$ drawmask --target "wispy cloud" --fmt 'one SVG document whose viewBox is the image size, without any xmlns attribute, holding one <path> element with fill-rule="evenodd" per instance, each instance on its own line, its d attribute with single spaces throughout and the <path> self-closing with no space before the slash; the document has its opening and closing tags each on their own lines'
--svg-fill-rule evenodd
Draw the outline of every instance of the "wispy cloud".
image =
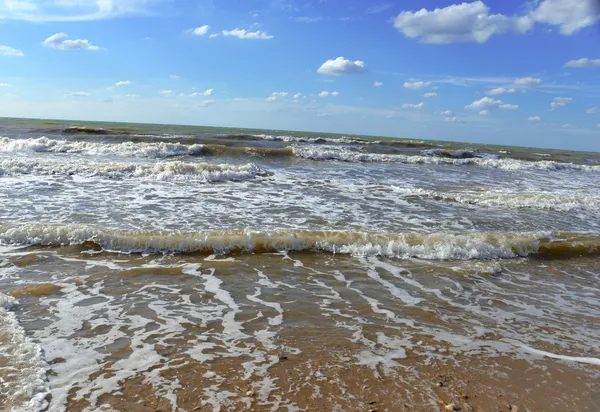
<svg viewBox="0 0 600 412">
<path fill-rule="evenodd" d="M 302 17 L 298 17 L 294 18 L 295 21 L 301 23 L 317 23 L 322 21 L 325 19 L 321 16 L 316 16 L 312 17 L 306 16 L 300 16 Z"/>
<path fill-rule="evenodd" d="M 380 4 L 374 5 L 370 7 L 367 9 L 367 13 L 376 14 L 381 13 L 391 8 L 393 6 L 390 4 L 386 3 L 382 3 Z"/>
<path fill-rule="evenodd" d="M 236 28 L 232 30 L 224 30 L 221 32 L 223 36 L 234 37 L 241 39 L 260 40 L 267 40 L 272 39 L 275 37 L 263 31 L 259 30 L 254 32 Z M 211 38 L 216 36 L 210 35 Z"/>
<path fill-rule="evenodd" d="M 115 83 L 115 86 L 120 86 L 131 85 L 133 82 L 129 80 L 125 80 L 123 81 L 119 81 Z"/>
<path fill-rule="evenodd" d="M 0 19 L 7 20 L 16 20 L 36 22 L 57 22 L 84 21 L 108 19 L 126 15 L 143 14 L 149 14 L 149 6 L 156 4 L 160 0 L 100 0 L 96 1 L 86 0 L 47 0 L 43 1 L 29 0 L 6 0 L 0 2 Z"/>
<path fill-rule="evenodd" d="M 90 96 L 90 93 L 82 91 L 77 91 L 79 92 L 73 92 L 69 94 L 70 96 L 77 97 L 86 97 Z"/>
<path fill-rule="evenodd" d="M 0 45 L 0 55 L 9 56 L 23 57 L 25 55 L 21 51 L 12 47 L 4 45 Z"/>
</svg>

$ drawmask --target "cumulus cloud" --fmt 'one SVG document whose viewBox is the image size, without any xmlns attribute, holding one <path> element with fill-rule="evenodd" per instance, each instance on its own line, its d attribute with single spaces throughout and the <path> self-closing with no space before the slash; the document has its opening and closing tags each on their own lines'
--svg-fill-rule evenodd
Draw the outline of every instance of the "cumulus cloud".
<svg viewBox="0 0 600 412">
<path fill-rule="evenodd" d="M 453 117 L 454 115 L 453 111 L 451 110 L 447 110 L 440 112 L 440 115 L 449 117 Z"/>
<path fill-rule="evenodd" d="M 394 21 L 394 27 L 408 38 L 416 39 L 423 43 L 438 44 L 446 44 L 460 42 L 473 42 L 484 43 L 492 36 L 511 32 L 523 34 L 530 30 L 535 24 L 547 24 L 559 27 L 562 34 L 569 35 L 600 20 L 598 10 L 594 5 L 595 0 L 537 0 L 530 2 L 529 11 L 519 16 L 508 16 L 501 14 L 490 14 L 490 8 L 482 1 L 478 0 L 470 3 L 465 2 L 431 10 L 423 9 L 416 11 L 404 11 L 397 16 Z"/>
<path fill-rule="evenodd" d="M 411 89 L 420 89 L 428 87 L 432 85 L 432 82 L 417 81 L 415 82 L 405 82 L 403 85 L 404 88 Z"/>
<path fill-rule="evenodd" d="M 423 96 L 425 98 L 431 98 L 439 96 L 437 95 L 439 94 L 434 92 L 430 92 L 428 93 L 424 93 Z"/>
<path fill-rule="evenodd" d="M 266 101 L 276 101 L 284 98 L 288 96 L 289 93 L 287 92 L 273 92 L 270 97 L 267 98 Z"/>
<path fill-rule="evenodd" d="M 592 107 L 592 108 L 587 109 L 585 113 L 588 114 L 595 114 L 600 112 L 600 108 L 596 107 Z"/>
<path fill-rule="evenodd" d="M 600 68 L 600 59 L 599 59 L 582 58 L 577 60 L 572 60 L 566 63 L 564 67 L 577 68 Z"/>
<path fill-rule="evenodd" d="M 69 40 L 68 38 L 69 36 L 65 33 L 61 32 L 53 35 L 47 38 L 43 43 L 45 46 L 61 50 L 99 50 L 99 47 L 91 44 L 88 40 L 76 39 L 78 40 Z"/>
<path fill-rule="evenodd" d="M 20 50 L 4 45 L 0 45 L 0 55 L 11 56 L 22 57 L 25 55 Z"/>
<path fill-rule="evenodd" d="M 304 99 L 307 97 L 305 96 L 301 93 L 297 93 L 292 97 L 296 100 Z"/>
<path fill-rule="evenodd" d="M 260 30 L 252 32 L 244 29 L 239 29 L 237 28 L 232 30 L 223 30 L 222 33 L 223 36 L 235 37 L 240 39 L 261 40 L 268 40 L 274 37 L 265 32 Z M 213 37 L 212 35 L 209 37 Z"/>
<path fill-rule="evenodd" d="M 542 80 L 538 78 L 535 78 L 528 77 L 524 78 L 519 78 L 514 80 L 513 82 L 515 85 L 529 87 L 534 87 L 538 86 L 542 84 Z"/>
<path fill-rule="evenodd" d="M 210 26 L 208 25 L 202 25 L 204 26 L 200 26 L 193 29 L 191 31 L 192 34 L 198 36 L 203 36 L 207 34 L 210 28 Z"/>
<path fill-rule="evenodd" d="M 426 103 L 422 102 L 418 104 L 404 104 L 401 106 L 403 110 L 404 109 L 421 109 L 426 105 L 424 104 Z"/>
<path fill-rule="evenodd" d="M 74 92 L 70 93 L 70 96 L 77 97 L 87 97 L 91 94 L 83 91 L 77 91 L 79 92 Z"/>
<path fill-rule="evenodd" d="M 505 33 L 510 31 L 525 32 L 531 28 L 531 23 L 521 18 L 509 17 L 499 14 L 490 14 L 490 8 L 480 0 L 470 3 L 455 4 L 444 8 L 437 8 L 431 11 L 424 8 L 416 12 L 404 11 L 397 16 L 394 21 L 394 27 L 408 38 L 417 39 L 423 43 L 436 44 L 446 44 L 458 42 L 472 42 L 485 43 L 492 35 Z"/>
<path fill-rule="evenodd" d="M 159 1 L 155 0 L 99 0 L 95 1 L 87 0 L 46 0 L 42 1 L 32 0 L 5 0 L 0 2 L 0 20 L 18 20 L 38 22 L 55 22 L 84 21 L 106 19 L 127 15 L 138 14 L 147 14 L 149 6 Z"/>
<path fill-rule="evenodd" d="M 512 94 L 516 92 L 516 88 L 512 88 L 508 89 L 503 87 L 498 87 L 500 88 L 495 88 L 491 90 L 486 93 L 489 97 L 490 96 L 505 94 Z"/>
<path fill-rule="evenodd" d="M 158 92 L 160 94 L 166 96 L 171 95 L 173 93 L 172 90 L 162 90 Z"/>
<path fill-rule="evenodd" d="M 598 21 L 600 16 L 594 0 L 543 0 L 536 9 L 531 12 L 527 17 L 538 23 L 542 23 L 559 27 L 562 35 L 570 35 L 583 28 L 592 25 Z"/>
<path fill-rule="evenodd" d="M 115 86 L 121 86 L 130 85 L 133 83 L 129 80 L 124 80 L 126 81 L 120 81 L 116 83 L 115 82 Z"/>
<path fill-rule="evenodd" d="M 573 99 L 568 97 L 556 97 L 552 99 L 554 100 L 550 103 L 550 110 L 553 111 L 560 107 L 563 107 L 570 103 Z"/>
<path fill-rule="evenodd" d="M 339 92 L 335 91 L 331 92 L 327 91 L 323 91 L 318 94 L 319 97 L 330 97 L 330 96 L 334 97 L 339 95 Z"/>
<path fill-rule="evenodd" d="M 335 76 L 339 76 L 357 74 L 363 73 L 366 69 L 366 65 L 363 61 L 355 60 L 357 61 L 352 61 L 340 56 L 333 60 L 328 60 L 324 63 L 321 66 L 318 70 L 318 73 Z"/>
<path fill-rule="evenodd" d="M 489 111 L 497 109 L 514 110 L 518 109 L 518 105 L 509 104 L 505 104 L 502 100 L 496 100 L 489 97 L 485 97 L 481 99 L 473 102 L 465 107 L 466 109 L 470 109 L 475 111 L 479 111 L 479 115 L 484 115 L 489 113 Z"/>
<path fill-rule="evenodd" d="M 528 117 L 527 121 L 541 121 L 541 117 L 539 116 L 531 116 L 533 117 Z"/>
<path fill-rule="evenodd" d="M 383 86 L 383 83 L 379 81 L 375 81 L 374 84 L 375 87 L 379 87 Z"/>
</svg>

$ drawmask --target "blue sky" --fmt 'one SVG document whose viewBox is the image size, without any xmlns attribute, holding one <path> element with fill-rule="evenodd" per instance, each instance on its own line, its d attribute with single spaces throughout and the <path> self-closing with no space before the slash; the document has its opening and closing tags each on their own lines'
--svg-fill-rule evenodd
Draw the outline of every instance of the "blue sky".
<svg viewBox="0 0 600 412">
<path fill-rule="evenodd" d="M 460 3 L 441 0 L 367 1 L 351 0 L 0 0 L 0 116 L 145 122 L 301 130 L 578 149 L 600 151 L 600 46 L 599 12 L 595 0 L 491 0 Z"/>
</svg>

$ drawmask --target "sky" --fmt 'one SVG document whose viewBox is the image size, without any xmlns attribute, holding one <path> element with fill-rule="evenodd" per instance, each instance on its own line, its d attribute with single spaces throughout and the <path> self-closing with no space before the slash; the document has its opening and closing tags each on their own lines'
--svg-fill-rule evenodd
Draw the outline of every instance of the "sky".
<svg viewBox="0 0 600 412">
<path fill-rule="evenodd" d="M 490 0 L 463 2 L 445 0 L 0 0 L 0 116 L 179 124 L 311 131 L 600 151 L 600 8 L 595 0 Z"/>
</svg>

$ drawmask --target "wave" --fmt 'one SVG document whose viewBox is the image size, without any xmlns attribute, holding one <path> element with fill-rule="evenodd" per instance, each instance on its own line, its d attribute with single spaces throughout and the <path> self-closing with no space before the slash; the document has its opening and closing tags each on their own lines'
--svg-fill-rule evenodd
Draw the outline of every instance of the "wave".
<svg viewBox="0 0 600 412">
<path fill-rule="evenodd" d="M 374 255 L 403 259 L 414 258 L 432 260 L 508 259 L 532 256 L 550 258 L 600 254 L 600 234 L 591 233 L 471 233 L 459 234 L 442 232 L 429 234 L 411 233 L 390 234 L 384 233 L 294 230 L 278 231 L 254 231 L 248 230 L 187 233 L 117 231 L 82 225 L 2 224 L 0 228 L 0 244 L 51 246 L 78 245 L 111 251 L 130 253 L 190 253 L 194 252 L 223 254 L 234 253 L 261 253 L 285 251 L 315 251 L 362 256 Z"/>
<path fill-rule="evenodd" d="M 495 155 L 477 152 L 472 149 L 445 150 L 437 149 L 422 151 L 420 155 L 373 153 L 344 147 L 327 145 L 298 145 L 280 148 L 248 147 L 229 146 L 217 144 L 188 144 L 164 142 L 153 142 L 149 143 L 137 142 L 106 143 L 83 141 L 58 140 L 44 137 L 25 139 L 13 139 L 6 137 L 0 137 L 0 152 L 11 153 L 19 153 L 24 151 L 58 153 L 76 153 L 92 155 L 151 158 L 162 158 L 192 156 L 272 157 L 294 157 L 307 160 L 320 161 L 336 161 L 362 163 L 366 162 L 381 163 L 450 165 L 458 166 L 468 165 L 509 170 L 540 169 L 550 171 L 576 170 L 583 171 L 600 171 L 600 165 L 585 165 L 570 163 L 563 163 L 551 160 L 533 160 L 510 158 L 501 158 Z"/>
<path fill-rule="evenodd" d="M 515 209 L 522 208 L 527 208 L 568 212 L 576 210 L 581 210 L 600 211 L 600 197 L 588 196 L 582 194 L 574 195 L 551 193 L 519 193 L 497 192 L 484 191 L 480 192 L 474 191 L 466 192 L 448 193 L 440 192 L 418 188 L 404 188 L 392 186 L 394 192 L 399 193 L 405 196 L 416 196 L 428 198 L 435 200 L 488 207 L 498 207 Z"/>
<path fill-rule="evenodd" d="M 68 162 L 27 159 L 16 158 L 0 160 L 0 176 L 39 175 L 79 175 L 91 177 L 118 178 L 137 178 L 157 180 L 196 180 L 206 182 L 251 180 L 269 174 L 252 163 L 239 165 L 227 164 L 191 163 L 178 161 L 170 162 L 135 164 L 137 163 L 99 163 L 72 159 Z"/>
<path fill-rule="evenodd" d="M 48 403 L 46 399 L 50 392 L 46 375 L 48 366 L 44 359 L 41 347 L 30 340 L 23 329 L 19 324 L 15 314 L 11 310 L 12 306 L 16 304 L 16 299 L 0 293 L 0 375 L 2 379 L 2 399 L 6 407 L 15 412 L 23 412 L 43 410 L 47 407 Z"/>
<path fill-rule="evenodd" d="M 187 144 L 163 142 L 153 143 L 138 143 L 134 142 L 106 143 L 60 140 L 44 137 L 28 139 L 12 139 L 5 137 L 0 137 L 0 152 L 11 153 L 18 153 L 26 151 L 33 152 L 62 153 L 73 153 L 91 155 L 107 155 L 127 157 L 158 158 L 163 158 L 189 156 L 203 156 L 215 155 L 273 157 L 284 157 L 293 156 L 293 148 L 235 147 L 213 144 Z"/>
<path fill-rule="evenodd" d="M 496 158 L 492 157 L 478 158 L 480 157 L 466 158 L 438 157 L 434 156 L 371 153 L 356 151 L 350 151 L 331 148 L 315 148 L 293 147 L 294 153 L 297 157 L 314 160 L 328 160 L 348 162 L 368 162 L 414 164 L 453 165 L 457 166 L 466 165 L 470 165 L 508 170 L 538 169 L 550 171 L 575 170 L 584 171 L 600 171 L 600 166 L 593 166 L 570 163 L 562 163 L 554 161 L 527 161 L 508 158 Z"/>
</svg>

